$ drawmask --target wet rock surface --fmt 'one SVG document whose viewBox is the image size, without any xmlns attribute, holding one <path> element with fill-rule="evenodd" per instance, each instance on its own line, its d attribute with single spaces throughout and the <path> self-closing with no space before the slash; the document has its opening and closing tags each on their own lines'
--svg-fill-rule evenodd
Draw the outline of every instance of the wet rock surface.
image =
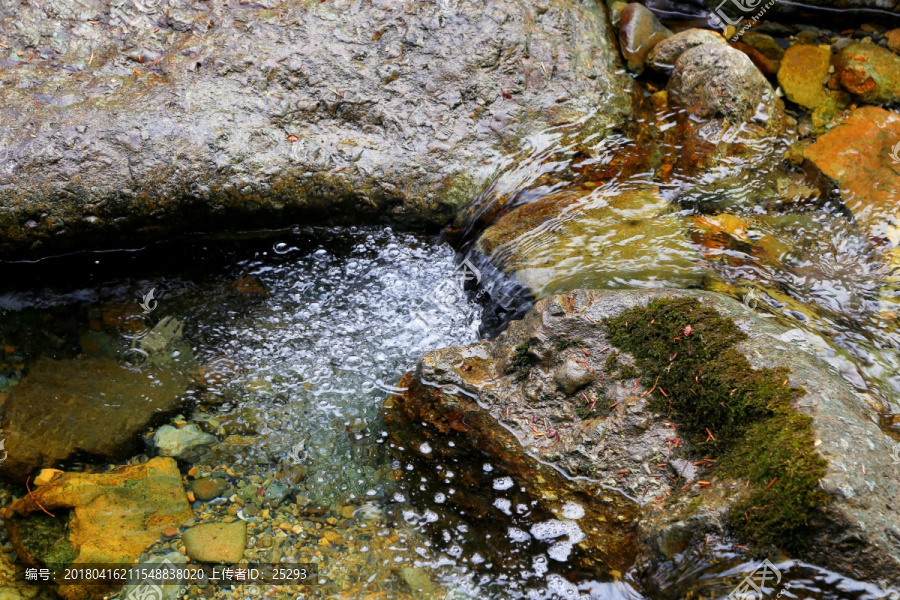
<svg viewBox="0 0 900 600">
<path fill-rule="evenodd" d="M 871 104 L 893 104 L 900 101 L 900 56 L 882 47 L 871 44 L 853 44 L 843 49 L 835 58 L 835 71 L 842 87 L 862 101 Z"/>
<path fill-rule="evenodd" d="M 833 500 L 815 516 L 804 558 L 843 572 L 895 583 L 900 556 L 891 540 L 896 536 L 898 490 L 891 458 L 892 441 L 866 417 L 865 399 L 815 354 L 822 346 L 813 335 L 782 326 L 735 301 L 708 292 L 644 291 L 577 291 L 541 300 L 530 314 L 495 339 L 464 348 L 452 347 L 427 354 L 407 381 L 410 391 L 389 401 L 388 423 L 394 434 L 405 442 L 410 422 L 428 439 L 428 452 L 415 452 L 416 442 L 408 443 L 421 460 L 431 460 L 433 448 L 444 447 L 444 436 L 463 435 L 471 448 L 484 452 L 532 491 L 547 481 L 529 471 L 550 465 L 576 478 L 562 480 L 564 489 L 577 484 L 588 490 L 614 490 L 639 513 L 629 526 L 641 545 L 642 561 L 666 561 L 709 534 L 726 535 L 723 515 L 745 487 L 743 482 L 719 477 L 697 449 L 687 447 L 665 415 L 649 410 L 647 394 L 626 354 L 610 360 L 611 348 L 602 320 L 657 298 L 694 297 L 731 319 L 750 337 L 737 347 L 755 368 L 790 365 L 789 384 L 806 389 L 794 408 L 812 419 L 816 450 L 829 464 L 819 485 Z M 577 361 L 600 384 L 583 392 L 565 393 L 553 378 L 557 369 L 566 361 Z M 681 491 L 684 479 L 698 478 Z"/>
<path fill-rule="evenodd" d="M 274 7 L 168 0 L 141 11 L 127 2 L 111 13 L 109 2 L 50 0 L 39 5 L 21 0 L 3 5 L 0 14 L 4 35 L 0 97 L 0 228 L 2 253 L 46 252 L 68 246 L 96 244 L 102 231 L 105 243 L 164 235 L 167 231 L 197 225 L 208 227 L 241 217 L 243 224 L 279 221 L 289 215 L 315 217 L 318 222 L 367 219 L 424 225 L 446 223 L 493 173 L 492 163 L 517 148 L 521 135 L 582 118 L 601 107 L 598 124 L 618 123 L 630 116 L 629 79 L 622 74 L 604 10 L 593 3 L 558 0 L 538 5 L 520 1 L 496 3 L 361 3 L 348 0 Z"/>
<path fill-rule="evenodd" d="M 745 123 L 755 120 L 760 122 L 771 121 L 779 109 L 780 102 L 776 97 L 768 81 L 745 54 L 727 45 L 713 43 L 693 47 L 682 53 L 677 60 L 668 87 L 669 97 L 696 116 L 702 118 L 726 119 L 734 123 Z"/>
<path fill-rule="evenodd" d="M 837 184 L 844 203 L 872 238 L 886 241 L 895 247 L 900 241 L 896 226 L 896 217 L 900 215 L 900 175 L 896 161 L 892 159 L 893 148 L 900 139 L 900 116 L 895 112 L 877 107 L 866 106 L 857 109 L 830 131 L 820 137 L 804 150 L 804 156 Z M 885 215 L 895 215 L 892 219 Z"/>
<path fill-rule="evenodd" d="M 139 449 L 137 440 L 140 432 L 158 415 L 175 410 L 182 404 L 188 381 L 186 377 L 171 369 L 156 371 L 156 381 L 149 385 L 146 373 L 132 371 L 122 367 L 115 359 L 102 357 L 78 359 L 36 359 L 30 367 L 29 373 L 18 386 L 12 389 L 3 406 L 3 430 L 8 434 L 5 441 L 10 456 L 0 464 L 0 474 L 23 482 L 34 470 L 45 467 L 56 467 L 62 461 L 88 456 L 125 459 Z"/>
<path fill-rule="evenodd" d="M 726 43 L 723 37 L 717 32 L 699 29 L 690 29 L 675 34 L 670 37 L 659 42 L 647 56 L 647 65 L 657 70 L 669 72 L 673 69 L 676 61 L 685 51 L 693 47 L 709 43 L 720 44 Z"/>
<path fill-rule="evenodd" d="M 683 280 L 687 284 L 700 281 L 702 271 L 686 252 L 684 231 L 678 219 L 672 215 L 672 206 L 660 197 L 657 188 L 612 193 L 596 190 L 551 194 L 508 213 L 487 229 L 478 241 L 477 249 L 490 259 L 497 268 L 514 275 L 517 282 L 527 287 L 537 297 L 573 288 L 601 286 L 617 279 L 652 278 L 654 273 L 664 271 Z M 630 267 L 611 270 L 597 256 L 626 261 Z"/>
<path fill-rule="evenodd" d="M 630 3 L 622 9 L 619 24 L 619 41 L 628 69 L 632 72 L 639 74 L 643 71 L 645 60 L 659 42 L 671 36 L 672 32 L 662 25 L 651 11 L 641 3 Z"/>
<path fill-rule="evenodd" d="M 818 46 L 806 44 L 799 44 L 789 48 L 784 54 L 778 74 L 778 81 L 784 90 L 788 99 L 809 109 L 815 109 L 828 100 L 828 92 L 824 84 L 828 81 L 831 62 L 831 49 L 827 46 Z"/>
<path fill-rule="evenodd" d="M 48 564 L 131 564 L 148 547 L 159 540 L 162 533 L 171 528 L 177 528 L 193 516 L 183 489 L 181 475 L 174 460 L 165 458 L 155 458 L 144 464 L 121 468 L 109 473 L 96 474 L 66 473 L 13 503 L 7 511 L 7 527 L 19 558 L 33 567 Z M 101 586 L 69 586 L 58 587 L 60 596 L 69 600 L 101 597 L 113 588 Z M 51 517 L 43 511 L 56 515 Z"/>
</svg>

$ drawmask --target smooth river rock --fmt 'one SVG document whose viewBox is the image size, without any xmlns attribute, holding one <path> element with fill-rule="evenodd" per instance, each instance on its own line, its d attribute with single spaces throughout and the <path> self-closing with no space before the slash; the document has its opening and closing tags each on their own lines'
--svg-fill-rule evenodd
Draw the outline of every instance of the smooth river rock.
<svg viewBox="0 0 900 600">
<path fill-rule="evenodd" d="M 239 563 L 242 559 L 247 540 L 247 523 L 241 519 L 231 523 L 208 523 L 189 528 L 183 533 L 182 537 L 187 555 L 196 561 L 215 564 L 232 564 Z"/>
<path fill-rule="evenodd" d="M 58 467 L 59 463 L 86 455 L 111 459 L 125 458 L 140 450 L 137 440 L 141 431 L 157 416 L 181 407 L 189 379 L 173 369 L 137 372 L 123 368 L 115 359 L 102 357 L 57 360 L 40 357 L 32 362 L 28 374 L 17 387 L 12 388 L 4 405 L 3 430 L 7 433 L 5 445 L 9 455 L 0 465 L 0 474 L 22 482 L 37 469 Z"/>
<path fill-rule="evenodd" d="M 0 50 L 0 254 L 42 253 L 167 235 L 176 229 L 223 227 L 240 219 L 243 227 L 315 219 L 316 223 L 374 221 L 415 225 L 446 224 L 492 175 L 502 157 L 519 149 L 522 137 L 593 114 L 598 128 L 631 119 L 630 79 L 623 73 L 604 6 L 575 0 L 477 2 L 472 0 L 427 2 L 335 0 L 283 4 L 173 0 L 146 3 L 97 0 L 48 0 L 38 3 L 16 0 L 0 5 L 3 46 Z"/>
<path fill-rule="evenodd" d="M 630 3 L 622 10 L 619 25 L 619 39 L 621 47 L 628 69 L 633 72 L 639 74 L 643 71 L 645 60 L 659 42 L 671 36 L 672 32 L 662 25 L 651 11 L 641 3 Z"/>
<path fill-rule="evenodd" d="M 679 56 L 689 49 L 693 47 L 709 43 L 720 44 L 726 44 L 725 39 L 718 33 L 714 31 L 701 29 L 689 29 L 675 34 L 670 37 L 659 42 L 647 56 L 647 66 L 659 71 L 670 72 L 674 66 Z"/>
<path fill-rule="evenodd" d="M 685 108 L 695 116 L 701 118 L 728 119 L 731 123 L 764 122 L 774 120 L 777 113 L 781 111 L 781 102 L 776 96 L 770 84 L 747 55 L 725 44 L 707 43 L 687 49 L 678 58 L 668 85 L 669 98 Z"/>
</svg>

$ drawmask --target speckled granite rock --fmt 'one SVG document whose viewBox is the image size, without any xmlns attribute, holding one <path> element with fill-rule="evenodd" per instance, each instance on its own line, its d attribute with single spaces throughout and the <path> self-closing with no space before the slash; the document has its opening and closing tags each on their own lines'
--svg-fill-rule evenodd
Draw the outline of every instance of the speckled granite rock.
<svg viewBox="0 0 900 600">
<path fill-rule="evenodd" d="M 518 148 L 521 137 L 549 126 L 576 121 L 598 108 L 597 125 L 621 122 L 631 116 L 630 79 L 623 75 L 604 7 L 575 0 L 429 3 L 343 0 L 308 3 L 210 3 L 197 0 L 163 0 L 145 5 L 126 0 L 112 14 L 105 0 L 13 1 L 0 6 L 0 28 L 5 46 L 0 53 L 0 254 L 42 253 L 65 247 L 150 237 L 201 224 L 207 229 L 240 220 L 248 225 L 314 217 L 319 222 L 377 220 L 415 225 L 446 224 L 492 173 L 500 157 Z"/>
</svg>

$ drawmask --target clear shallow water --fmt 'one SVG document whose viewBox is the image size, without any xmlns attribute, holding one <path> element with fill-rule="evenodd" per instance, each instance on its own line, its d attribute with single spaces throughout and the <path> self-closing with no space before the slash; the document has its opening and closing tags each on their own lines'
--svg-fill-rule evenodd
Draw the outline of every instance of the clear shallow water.
<svg viewBox="0 0 900 600">
<path fill-rule="evenodd" d="M 370 229 L 309 229 L 263 233 L 224 239 L 207 238 L 140 251 L 78 255 L 37 265 L 8 265 L 18 288 L 0 294 L 4 342 L 21 344 L 29 361 L 44 355 L 57 358 L 90 352 L 78 342 L 89 329 L 102 341 L 101 348 L 121 355 L 134 345 L 134 325 L 147 329 L 174 317 L 183 325 L 182 343 L 151 359 L 161 368 L 190 367 L 202 371 L 209 386 L 190 388 L 182 414 L 215 433 L 221 442 L 200 463 L 235 470 L 234 486 L 251 477 L 286 497 L 270 517 L 243 509 L 251 528 L 250 547 L 260 546 L 261 558 L 273 556 L 261 540 L 275 534 L 286 513 L 322 515 L 294 558 L 320 561 L 320 571 L 329 583 L 311 589 L 311 598 L 592 598 L 634 600 L 645 598 L 724 598 L 753 568 L 723 542 L 702 555 L 683 556 L 668 572 L 594 572 L 578 562 L 577 542 L 594 534 L 591 524 L 583 522 L 583 507 L 523 496 L 518 483 L 495 468 L 488 459 L 448 451 L 465 447 L 462 437 L 418 451 L 445 455 L 438 465 L 402 459 L 383 431 L 380 407 L 400 378 L 426 350 L 453 343 L 466 344 L 476 341 L 481 310 L 446 287 L 457 266 L 452 249 L 420 236 Z M 810 566 L 783 565 L 783 584 L 790 584 L 782 598 L 892 598 L 874 586 L 849 580 Z M 142 316 L 137 302 L 152 288 L 158 303 L 150 315 Z M 314 543 L 323 530 L 342 536 L 343 542 L 330 548 Z M 195 504 L 197 513 L 223 514 L 229 502 L 215 506 Z M 238 592 L 246 597 L 295 597 L 270 590 Z M 425 578 L 428 592 L 410 590 Z M 124 313 L 132 316 L 117 322 L 111 316 Z"/>
<path fill-rule="evenodd" d="M 818 353 L 840 370 L 857 389 L 868 394 L 872 408 L 888 427 L 894 422 L 900 396 L 900 335 L 897 328 L 897 296 L 885 279 L 889 274 L 883 241 L 873 236 L 842 203 L 840 196 L 805 169 L 782 158 L 798 134 L 790 129 L 783 137 L 751 138 L 741 131 L 718 131 L 707 124 L 699 127 L 700 137 L 711 143 L 741 140 L 741 155 L 693 161 L 690 146 L 679 136 L 686 119 L 681 111 L 654 112 L 648 106 L 631 131 L 579 138 L 583 123 L 562 126 L 525 139 L 521 152 L 511 157 L 489 188 L 462 213 L 454 228 L 455 242 L 472 255 L 510 274 L 537 299 L 580 287 L 631 289 L 648 287 L 703 288 L 751 301 L 755 307 L 823 340 Z M 886 212 L 866 217 L 889 223 L 895 216 Z"/>
</svg>

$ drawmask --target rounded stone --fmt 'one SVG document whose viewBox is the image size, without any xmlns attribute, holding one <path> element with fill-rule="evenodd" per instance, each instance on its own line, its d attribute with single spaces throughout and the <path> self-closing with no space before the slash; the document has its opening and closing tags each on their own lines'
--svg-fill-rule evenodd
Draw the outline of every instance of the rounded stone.
<svg viewBox="0 0 900 600">
<path fill-rule="evenodd" d="M 669 95 L 670 103 L 674 102 L 691 112 L 696 117 L 713 119 L 724 118 L 735 124 L 756 120 L 765 121 L 779 111 L 781 103 L 777 99 L 771 86 L 747 55 L 727 45 L 713 43 L 693 47 L 684 52 L 678 59 L 667 88 Z"/>
<path fill-rule="evenodd" d="M 673 69 L 678 58 L 688 49 L 708 43 L 719 44 L 726 44 L 725 39 L 718 33 L 714 31 L 701 29 L 690 29 L 678 33 L 659 42 L 648 55 L 646 65 L 658 71 L 669 72 Z"/>
<path fill-rule="evenodd" d="M 190 487 L 197 499 L 204 501 L 208 501 L 214 498 L 225 495 L 229 488 L 228 482 L 220 478 L 203 478 L 191 482 Z"/>
<path fill-rule="evenodd" d="M 193 560 L 201 562 L 217 564 L 234 564 L 242 561 L 247 539 L 247 523 L 241 519 L 230 523 L 211 523 L 199 525 L 186 530 L 181 536 L 188 556 Z"/>
<path fill-rule="evenodd" d="M 884 48 L 871 44 L 853 44 L 840 51 L 835 60 L 835 70 L 841 86 L 864 102 L 872 104 L 891 104 L 900 100 L 900 56 Z"/>
<path fill-rule="evenodd" d="M 593 381 L 593 376 L 584 365 L 578 363 L 571 359 L 567 359 L 554 373 L 554 379 L 559 387 L 565 394 L 569 395 L 573 394 Z"/>
<path fill-rule="evenodd" d="M 641 4 L 635 3 L 630 3 L 622 11 L 620 19 L 619 40 L 628 71 L 639 74 L 643 70 L 645 59 L 658 43 L 671 36 L 672 32 L 662 25 L 648 8 Z"/>
<path fill-rule="evenodd" d="M 818 46 L 807 44 L 798 44 L 791 47 L 785 52 L 777 77 L 779 83 L 790 101 L 810 109 L 814 109 L 825 103 L 830 96 L 823 83 L 828 77 L 831 60 L 831 50 L 829 46 Z"/>
</svg>

